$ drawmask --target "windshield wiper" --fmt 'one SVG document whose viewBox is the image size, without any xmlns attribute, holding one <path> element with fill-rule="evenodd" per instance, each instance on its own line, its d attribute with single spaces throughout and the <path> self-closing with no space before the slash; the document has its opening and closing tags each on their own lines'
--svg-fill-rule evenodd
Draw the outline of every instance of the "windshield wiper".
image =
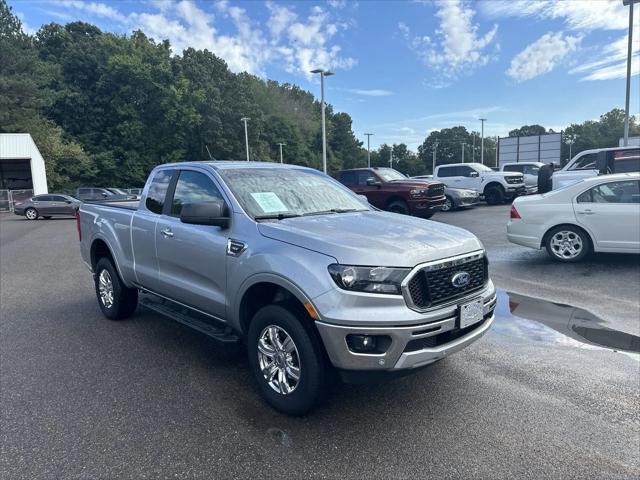
<svg viewBox="0 0 640 480">
<path fill-rule="evenodd" d="M 300 217 L 301 215 L 300 214 L 288 213 L 280 213 L 278 214 L 263 215 L 255 216 L 254 219 L 257 220 L 264 220 L 273 219 L 280 220 L 288 218 Z"/>
<path fill-rule="evenodd" d="M 310 212 L 303 214 L 303 216 L 324 215 L 324 214 L 345 213 L 357 211 L 364 211 L 367 209 L 346 208 L 342 209 L 338 208 L 333 208 L 335 209 L 324 210 L 322 211 Z"/>
</svg>

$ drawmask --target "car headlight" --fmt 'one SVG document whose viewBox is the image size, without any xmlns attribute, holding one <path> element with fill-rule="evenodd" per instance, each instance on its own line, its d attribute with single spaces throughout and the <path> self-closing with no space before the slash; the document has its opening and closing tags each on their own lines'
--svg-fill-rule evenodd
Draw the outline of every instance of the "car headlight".
<svg viewBox="0 0 640 480">
<path fill-rule="evenodd" d="M 346 290 L 372 293 L 389 294 L 401 294 L 401 283 L 410 271 L 410 268 L 368 267 L 352 266 L 336 264 L 331 264 L 328 268 L 330 275 L 339 287 Z"/>
<path fill-rule="evenodd" d="M 428 194 L 428 189 L 424 188 L 422 189 L 413 189 L 409 192 L 412 198 L 413 197 L 418 197 L 427 196 Z"/>
</svg>

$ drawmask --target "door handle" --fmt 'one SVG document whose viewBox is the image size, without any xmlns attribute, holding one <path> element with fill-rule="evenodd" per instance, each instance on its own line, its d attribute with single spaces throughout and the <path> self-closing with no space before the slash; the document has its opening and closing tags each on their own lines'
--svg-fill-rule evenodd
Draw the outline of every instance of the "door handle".
<svg viewBox="0 0 640 480">
<path fill-rule="evenodd" d="M 166 238 L 170 238 L 174 236 L 174 235 L 170 228 L 166 228 L 160 231 L 160 233 Z"/>
<path fill-rule="evenodd" d="M 589 209 L 586 210 L 582 211 L 578 211 L 577 213 L 579 214 L 586 215 L 591 215 L 597 213 Z"/>
</svg>

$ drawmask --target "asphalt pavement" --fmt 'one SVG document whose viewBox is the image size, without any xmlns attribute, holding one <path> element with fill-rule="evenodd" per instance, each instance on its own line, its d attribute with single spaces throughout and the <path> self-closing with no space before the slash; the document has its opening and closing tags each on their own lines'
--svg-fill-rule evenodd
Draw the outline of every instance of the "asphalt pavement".
<svg viewBox="0 0 640 480">
<path fill-rule="evenodd" d="M 223 345 L 141 308 L 132 319 L 116 323 L 103 318 L 96 302 L 91 276 L 80 259 L 74 220 L 29 221 L 13 216 L 0 216 L 0 479 L 215 478 L 492 478 L 638 478 L 640 474 L 640 355 L 636 351 L 639 309 L 640 273 L 637 256 L 598 256 L 581 266 L 561 266 L 548 260 L 545 253 L 509 245 L 503 235 L 508 207 L 483 207 L 468 211 L 437 215 L 434 219 L 464 226 L 479 235 L 489 252 L 493 279 L 498 286 L 524 295 L 501 292 L 496 323 L 484 338 L 463 351 L 410 376 L 373 386 L 336 385 L 325 403 L 304 419 L 279 415 L 263 403 L 251 379 L 244 352 L 237 346 Z M 596 315 L 562 304 L 572 304 Z"/>
</svg>

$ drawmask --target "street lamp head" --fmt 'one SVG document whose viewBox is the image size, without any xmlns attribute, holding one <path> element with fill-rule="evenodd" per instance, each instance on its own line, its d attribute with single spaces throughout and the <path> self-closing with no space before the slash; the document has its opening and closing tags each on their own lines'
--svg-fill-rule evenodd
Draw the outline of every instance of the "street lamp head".
<svg viewBox="0 0 640 480">
<path fill-rule="evenodd" d="M 315 70 L 311 70 L 310 73 L 314 73 L 315 74 L 323 72 L 323 69 L 313 69 Z"/>
<path fill-rule="evenodd" d="M 324 73 L 325 78 L 326 76 L 330 76 L 334 75 L 334 73 L 328 70 L 327 69 Z"/>
</svg>

